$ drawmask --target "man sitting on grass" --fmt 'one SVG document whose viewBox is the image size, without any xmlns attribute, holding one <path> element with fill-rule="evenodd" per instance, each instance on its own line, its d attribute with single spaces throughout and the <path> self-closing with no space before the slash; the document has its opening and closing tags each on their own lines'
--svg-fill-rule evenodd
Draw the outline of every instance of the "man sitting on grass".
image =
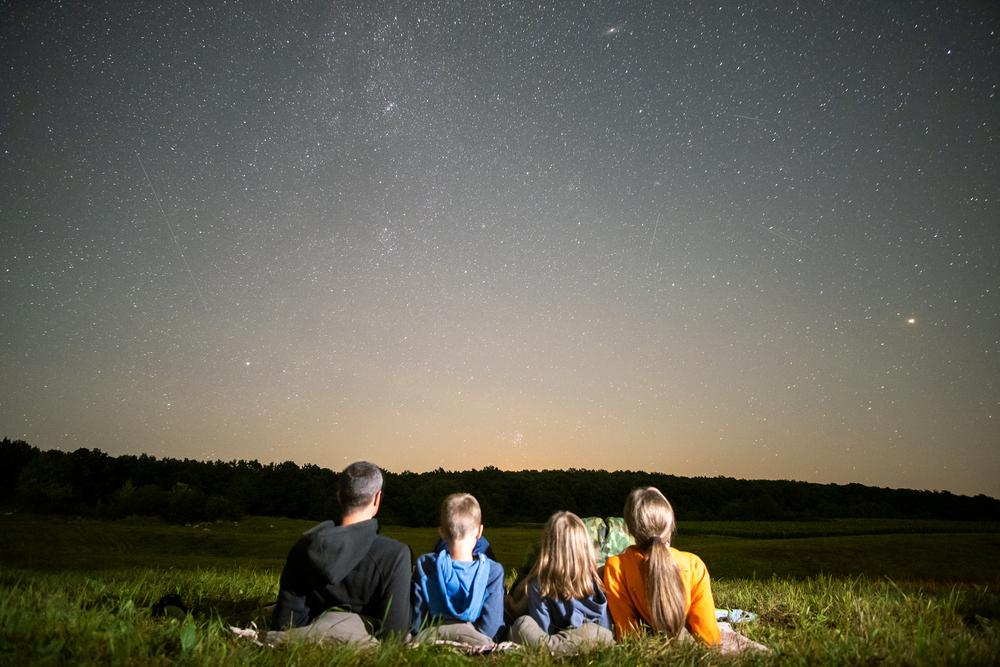
<svg viewBox="0 0 1000 667">
<path fill-rule="evenodd" d="M 268 644 L 295 637 L 319 641 L 339 641 L 361 645 L 375 643 L 375 637 L 405 636 L 410 624 L 410 549 L 402 543 L 378 534 L 378 524 L 375 518 L 381 504 L 383 477 L 378 467 L 369 462 L 356 462 L 345 468 L 338 480 L 337 496 L 343 512 L 341 525 L 326 520 L 306 532 L 290 550 L 281 576 L 278 600 L 272 619 L 272 630 L 267 637 Z"/>
<path fill-rule="evenodd" d="M 479 502 L 469 493 L 457 493 L 447 496 L 442 505 L 439 532 L 445 543 L 445 548 L 436 553 L 423 554 L 417 561 L 414 572 L 411 598 L 413 606 L 413 631 L 417 634 L 416 641 L 448 640 L 471 646 L 485 646 L 493 643 L 503 624 L 504 572 L 502 566 L 482 553 L 474 556 L 474 549 L 483 532 Z"/>
</svg>

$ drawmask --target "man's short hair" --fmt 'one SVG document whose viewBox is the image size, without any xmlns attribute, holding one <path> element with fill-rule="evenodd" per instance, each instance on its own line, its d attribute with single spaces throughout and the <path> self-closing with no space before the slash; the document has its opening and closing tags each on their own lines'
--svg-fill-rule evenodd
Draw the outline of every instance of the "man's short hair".
<svg viewBox="0 0 1000 667">
<path fill-rule="evenodd" d="M 445 539 L 449 541 L 462 539 L 470 532 L 475 533 L 478 529 L 482 522 L 481 508 L 475 497 L 468 493 L 455 493 L 446 497 L 442 504 L 440 518 L 440 528 Z"/>
<path fill-rule="evenodd" d="M 383 474 L 375 464 L 365 461 L 360 461 L 351 464 L 344 469 L 338 478 L 337 487 L 337 496 L 343 512 L 347 513 L 366 506 L 371 502 L 377 492 L 381 491 L 383 484 Z"/>
</svg>

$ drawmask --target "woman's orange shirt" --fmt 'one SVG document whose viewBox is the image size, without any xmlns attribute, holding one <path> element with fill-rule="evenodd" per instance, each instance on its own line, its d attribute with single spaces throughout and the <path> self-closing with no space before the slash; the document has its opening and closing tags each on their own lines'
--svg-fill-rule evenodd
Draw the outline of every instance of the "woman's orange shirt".
<svg viewBox="0 0 1000 667">
<path fill-rule="evenodd" d="M 644 571 L 645 554 L 633 545 L 620 554 L 609 557 L 605 565 L 603 578 L 608 600 L 608 607 L 614 622 L 616 637 L 621 638 L 626 635 L 638 631 L 642 623 L 651 625 L 651 618 L 646 591 Z M 697 555 L 671 548 L 671 555 L 678 568 L 685 591 L 686 629 L 709 645 L 717 645 L 720 641 L 720 634 L 715 615 L 715 605 L 708 572 L 704 563 Z"/>
</svg>

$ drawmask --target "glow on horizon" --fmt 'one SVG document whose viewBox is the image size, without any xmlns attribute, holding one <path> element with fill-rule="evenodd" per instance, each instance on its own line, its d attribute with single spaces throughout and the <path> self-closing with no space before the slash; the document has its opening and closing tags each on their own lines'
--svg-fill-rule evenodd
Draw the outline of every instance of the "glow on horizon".
<svg viewBox="0 0 1000 667">
<path fill-rule="evenodd" d="M 0 160 L 0 314 L 0 434 L 45 449 L 98 448 L 110 454 L 300 462 L 336 469 L 357 458 L 372 459 L 390 470 L 588 468 L 865 484 L 1000 495 L 1000 311 L 997 307 L 1000 187 L 996 110 L 995 16 L 975 3 L 955 7 L 915 0 L 887 14 L 878 3 L 841 4 L 822 12 L 790 12 L 781 3 L 709 6 L 702 3 L 524 4 L 515 12 L 487 3 L 304 3 L 273 14 L 256 8 L 40 2 L 18 3 L 9 25 L 4 147 Z"/>
</svg>

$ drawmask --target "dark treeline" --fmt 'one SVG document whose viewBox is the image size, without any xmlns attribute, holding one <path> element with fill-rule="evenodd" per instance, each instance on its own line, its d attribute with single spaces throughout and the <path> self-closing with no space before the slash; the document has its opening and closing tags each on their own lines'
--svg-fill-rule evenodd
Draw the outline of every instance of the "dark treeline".
<svg viewBox="0 0 1000 667">
<path fill-rule="evenodd" d="M 468 491 L 476 495 L 483 507 L 485 524 L 498 525 L 520 522 L 542 522 L 556 509 L 568 509 L 582 516 L 620 516 L 626 493 L 637 486 L 653 485 L 661 489 L 674 503 L 682 520 L 780 520 L 857 517 L 974 520 L 1000 521 L 1000 500 L 982 495 L 971 497 L 944 492 L 889 489 L 852 484 L 843 485 L 769 480 L 743 480 L 724 477 L 694 478 L 647 472 L 612 472 L 575 469 L 507 472 L 489 466 L 481 470 L 387 473 L 381 517 L 384 523 L 417 526 L 435 526 L 441 499 L 450 492 Z M 236 519 L 246 514 L 318 519 L 338 516 L 335 489 L 336 472 L 313 465 L 300 466 L 292 462 L 265 464 L 249 460 L 208 462 L 132 455 L 113 457 L 99 450 L 43 451 L 22 441 L 0 440 L 0 501 L 4 506 L 32 512 L 93 515 L 110 517 L 159 516 L 172 522 Z"/>
</svg>

